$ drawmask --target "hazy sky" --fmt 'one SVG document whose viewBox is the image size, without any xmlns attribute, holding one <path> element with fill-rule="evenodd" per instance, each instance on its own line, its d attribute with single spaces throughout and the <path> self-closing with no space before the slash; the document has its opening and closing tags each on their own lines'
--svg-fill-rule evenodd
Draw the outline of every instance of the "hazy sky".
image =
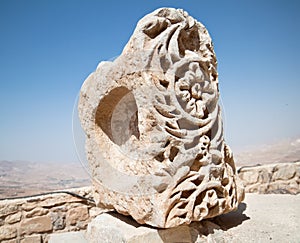
<svg viewBox="0 0 300 243">
<path fill-rule="evenodd" d="M 299 97 L 300 87 L 299 73 L 300 69 L 300 1 L 284 0 L 205 1 L 197 0 L 165 1 L 160 0 L 136 1 L 43 0 L 31 1 L 0 0 L 0 160 L 19 160 L 64 162 L 77 161 L 73 144 L 72 129 L 72 111 L 76 97 L 85 78 L 94 71 L 100 61 L 107 60 L 119 55 L 132 33 L 138 20 L 146 14 L 160 7 L 169 7 L 182 8 L 207 27 L 213 39 L 218 62 L 220 88 L 225 115 L 225 132 L 227 141 L 234 151 L 247 146 L 271 142 L 283 138 L 300 136 L 300 101 Z"/>
</svg>

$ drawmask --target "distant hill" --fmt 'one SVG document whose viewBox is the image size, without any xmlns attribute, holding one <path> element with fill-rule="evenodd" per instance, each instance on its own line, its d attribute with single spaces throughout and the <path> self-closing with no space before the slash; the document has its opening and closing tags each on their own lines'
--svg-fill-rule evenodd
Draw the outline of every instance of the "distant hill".
<svg viewBox="0 0 300 243">
<path fill-rule="evenodd" d="M 256 147 L 246 150 L 240 152 L 234 153 L 234 156 L 237 166 L 253 165 L 260 164 L 280 163 L 285 162 L 292 162 L 300 160 L 300 138 L 295 138 L 291 139 L 284 139 L 278 142 L 271 144 L 264 145 Z"/>
<path fill-rule="evenodd" d="M 42 163 L 22 161 L 0 161 L 0 198 L 12 197 L 29 195 L 56 190 L 86 186 L 91 184 L 89 175 L 83 168 L 80 163 Z"/>
</svg>

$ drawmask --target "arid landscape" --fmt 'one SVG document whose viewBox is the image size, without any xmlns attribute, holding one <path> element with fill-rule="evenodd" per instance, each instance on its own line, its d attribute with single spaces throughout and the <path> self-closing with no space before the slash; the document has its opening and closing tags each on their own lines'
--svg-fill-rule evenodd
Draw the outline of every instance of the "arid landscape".
<svg viewBox="0 0 300 243">
<path fill-rule="evenodd" d="M 90 178 L 88 173 L 79 162 L 75 163 L 68 163 L 64 164 L 58 163 L 42 163 L 22 161 L 0 161 L 0 198 L 17 197 L 37 194 L 39 193 L 50 192 L 56 190 L 62 190 L 90 185 Z"/>
<path fill-rule="evenodd" d="M 43 163 L 23 161 L 0 161 L 0 198 L 18 197 L 37 194 L 57 190 L 64 190 L 78 187 L 87 186 L 91 184 L 90 176 L 86 170 L 80 162 L 68 163 L 63 164 L 59 163 Z M 295 138 L 293 139 L 286 139 L 273 144 L 259 146 L 255 148 L 250 149 L 239 152 L 234 152 L 234 156 L 236 161 L 237 167 L 248 166 L 262 164 L 278 163 L 298 161 L 300 160 L 300 138 Z"/>
<path fill-rule="evenodd" d="M 267 144 L 254 147 L 238 152 L 234 151 L 234 155 L 236 163 L 238 167 L 244 166 L 255 165 L 270 164 L 275 163 L 294 162 L 300 160 L 300 137 L 295 137 L 297 138 L 292 138 L 284 139 L 275 143 Z"/>
</svg>

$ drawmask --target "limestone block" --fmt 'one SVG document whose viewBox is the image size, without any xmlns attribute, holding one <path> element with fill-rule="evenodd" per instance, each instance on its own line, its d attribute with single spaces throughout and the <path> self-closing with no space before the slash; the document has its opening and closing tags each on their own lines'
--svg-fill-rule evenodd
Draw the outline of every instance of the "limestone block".
<svg viewBox="0 0 300 243">
<path fill-rule="evenodd" d="M 296 167 L 295 165 L 291 163 L 292 164 L 287 164 L 283 163 L 285 164 L 279 164 L 274 168 L 274 172 L 272 177 L 272 181 L 281 180 L 286 180 L 290 179 L 294 177 L 296 173 Z"/>
<path fill-rule="evenodd" d="M 270 193 L 275 193 L 280 194 L 278 193 L 285 194 L 296 194 L 300 192 L 299 187 L 297 183 L 295 181 L 291 180 L 292 181 L 278 181 L 272 182 L 268 185 L 268 189 L 267 192 Z"/>
<path fill-rule="evenodd" d="M 20 243 L 40 243 L 42 242 L 41 235 L 33 235 L 29 236 L 25 236 L 22 240 L 21 238 Z"/>
<path fill-rule="evenodd" d="M 257 183 L 258 181 L 258 177 L 259 175 L 257 170 L 255 170 L 248 168 L 242 168 L 243 170 L 239 172 L 239 176 L 245 186 L 251 184 Z"/>
<path fill-rule="evenodd" d="M 22 216 L 21 212 L 16 212 L 18 213 L 12 214 L 10 215 L 5 218 L 5 222 L 9 224 L 12 224 L 20 221 L 21 220 L 21 216 Z"/>
<path fill-rule="evenodd" d="M 5 201 L 7 200 L 0 202 L 0 217 L 7 216 L 7 215 L 16 213 L 20 208 L 20 205 L 12 203 L 11 201 Z"/>
<path fill-rule="evenodd" d="M 41 207 L 38 207 L 38 203 L 35 208 L 30 211 L 25 213 L 25 217 L 28 218 L 32 218 L 32 217 L 45 215 L 50 211 L 47 209 L 45 209 Z"/>
<path fill-rule="evenodd" d="M 2 243 L 19 243 L 19 241 L 15 239 L 10 239 L 12 240 L 4 240 L 0 242 Z"/>
<path fill-rule="evenodd" d="M 264 167 L 264 166 L 258 169 L 258 182 L 261 183 L 267 183 L 271 181 L 272 175 L 272 168 L 268 167 Z"/>
<path fill-rule="evenodd" d="M 108 242 L 123 242 L 130 243 L 147 242 L 151 243 L 176 242 L 192 242 L 192 237 L 190 227 L 186 226 L 180 226 L 175 228 L 159 230 L 145 226 L 141 226 L 137 224 L 133 221 L 124 216 L 113 213 L 111 214 L 105 213 L 96 217 L 88 226 L 86 237 L 89 243 Z"/>
<path fill-rule="evenodd" d="M 239 176 L 245 186 L 246 192 L 271 193 L 283 193 L 296 194 L 300 192 L 300 182 L 298 174 L 297 174 L 300 167 L 300 162 L 290 162 L 288 163 L 268 164 L 268 165 L 248 167 L 243 167 L 239 169 Z"/>
<path fill-rule="evenodd" d="M 85 238 L 83 232 L 79 231 L 80 232 L 71 232 L 59 233 L 55 233 L 50 235 L 47 242 L 50 243 L 88 243 Z M 101 243 L 104 241 L 100 241 Z"/>
<path fill-rule="evenodd" d="M 93 207 L 89 210 L 89 214 L 91 218 L 93 218 L 101 214 L 102 213 L 109 211 L 98 207 Z"/>
<path fill-rule="evenodd" d="M 79 207 L 73 208 L 68 211 L 66 221 L 68 226 L 69 225 L 77 225 L 75 224 L 79 221 L 84 221 L 88 219 L 89 218 L 89 214 L 87 206 L 83 206 Z"/>
<path fill-rule="evenodd" d="M 39 203 L 39 206 L 46 208 L 50 208 L 58 206 L 65 204 L 69 202 L 70 203 L 81 202 L 82 200 L 78 198 L 74 197 L 70 195 L 67 194 L 63 196 L 65 197 L 58 196 L 56 195 L 49 198 L 44 198 L 46 199 Z"/>
<path fill-rule="evenodd" d="M 50 215 L 51 221 L 52 219 L 53 230 L 55 231 L 64 229 L 66 224 L 65 219 L 66 218 L 65 214 L 64 214 L 60 212 L 51 212 Z"/>
<path fill-rule="evenodd" d="M 53 226 L 52 227 L 52 222 L 49 216 L 45 215 L 47 216 L 41 216 L 33 218 L 28 219 L 24 219 L 21 223 L 20 230 L 22 235 L 29 235 L 33 233 L 42 233 L 47 232 L 52 230 Z"/>
<path fill-rule="evenodd" d="M 26 202 L 22 205 L 21 209 L 22 207 L 22 210 L 26 211 L 30 211 L 35 209 L 37 206 L 37 202 Z"/>
<path fill-rule="evenodd" d="M 235 210 L 244 197 L 244 192 L 237 176 L 233 156 L 229 147 L 224 141 L 221 112 L 218 102 L 219 97 L 217 63 L 211 39 L 205 27 L 182 10 L 163 8 L 150 13 L 139 21 L 133 34 L 120 56 L 114 62 L 101 62 L 94 73 L 90 75 L 82 85 L 78 107 L 80 120 L 86 135 L 86 153 L 92 172 L 94 188 L 94 197 L 98 206 L 110 209 L 114 209 L 123 214 L 130 214 L 137 222 L 163 228 L 167 228 L 198 221 Z"/>
<path fill-rule="evenodd" d="M 2 240 L 8 240 L 16 237 L 17 235 L 17 228 L 14 226 L 1 226 L 0 229 L 0 242 L 2 242 Z"/>
</svg>

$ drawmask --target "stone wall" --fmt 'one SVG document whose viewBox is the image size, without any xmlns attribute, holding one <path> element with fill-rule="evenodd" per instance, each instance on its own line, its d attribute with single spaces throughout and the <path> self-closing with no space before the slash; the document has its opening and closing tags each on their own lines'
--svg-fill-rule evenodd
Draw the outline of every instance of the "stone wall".
<svg viewBox="0 0 300 243">
<path fill-rule="evenodd" d="M 51 194 L 18 199 L 0 200 L 0 242 L 7 243 L 24 243 L 47 242 L 48 235 L 55 232 L 62 232 L 85 230 L 90 219 L 102 212 L 100 208 L 95 208 L 92 202 L 69 194 L 55 192 Z M 71 192 L 87 198 L 91 198 L 91 187 L 85 187 L 83 188 L 67 190 Z"/>
<path fill-rule="evenodd" d="M 256 166 L 247 167 L 243 167 L 238 170 L 239 177 L 241 178 L 245 187 L 245 192 L 256 193 L 263 193 L 261 194 L 270 193 L 283 193 L 295 194 L 300 193 L 300 161 L 297 162 L 273 164 Z"/>
<path fill-rule="evenodd" d="M 47 242 L 50 234 L 56 233 L 85 230 L 90 220 L 105 210 L 96 208 L 92 202 L 76 196 L 64 193 L 55 192 L 47 195 L 29 197 L 17 199 L 0 200 L 0 243 L 24 243 L 28 242 L 33 243 Z M 247 167 L 243 167 L 238 170 L 239 175 L 245 186 L 246 192 L 269 193 L 286 193 L 295 194 L 300 193 L 300 161 L 292 163 L 284 163 L 268 165 Z M 91 191 L 91 187 L 80 188 L 68 190 L 69 192 L 74 193 L 86 198 L 92 198 Z"/>
</svg>

